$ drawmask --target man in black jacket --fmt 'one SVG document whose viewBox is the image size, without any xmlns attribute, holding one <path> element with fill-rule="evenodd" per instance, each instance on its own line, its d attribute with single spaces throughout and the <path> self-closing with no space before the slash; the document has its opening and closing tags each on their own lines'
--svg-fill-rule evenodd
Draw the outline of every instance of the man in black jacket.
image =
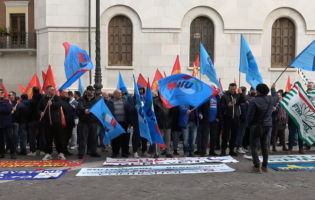
<svg viewBox="0 0 315 200">
<path fill-rule="evenodd" d="M 66 123 L 66 127 L 63 128 L 62 138 L 63 146 L 63 151 L 65 155 L 74 155 L 68 151 L 67 147 L 70 139 L 72 135 L 72 130 L 75 124 L 74 120 L 74 116 L 73 112 L 75 108 L 75 106 L 70 104 L 70 102 L 69 104 L 70 98 L 68 98 L 68 91 L 66 90 L 61 90 L 60 92 L 61 102 L 65 119 Z"/>
<path fill-rule="evenodd" d="M 19 154 L 17 155 L 27 155 L 26 149 L 27 135 L 27 131 L 29 118 L 28 107 L 29 102 L 27 94 L 22 94 L 21 97 L 21 103 L 19 103 L 16 110 L 16 114 L 19 125 L 19 129 L 20 147 L 21 151 L 17 153 Z"/>
<path fill-rule="evenodd" d="M 251 153 L 253 158 L 253 162 L 254 166 L 249 169 L 249 173 L 255 173 L 268 172 L 268 140 L 269 130 L 272 125 L 272 117 L 273 107 L 278 101 L 278 96 L 275 89 L 275 83 L 271 87 L 271 91 L 272 97 L 266 97 L 270 90 L 266 84 L 258 84 L 256 88 L 257 92 L 257 97 L 250 102 L 246 118 L 246 123 L 250 130 L 250 139 Z M 260 140 L 262 150 L 263 160 L 262 166 L 260 169 L 260 162 L 258 154 L 258 150 L 257 148 Z"/>
<path fill-rule="evenodd" d="M 36 133 L 38 129 L 39 144 L 40 156 L 44 156 L 45 154 L 45 148 L 46 144 L 45 140 L 44 131 L 43 121 L 40 121 L 40 116 L 37 112 L 37 108 L 42 97 L 42 94 L 39 93 L 39 89 L 38 87 L 34 87 L 32 88 L 33 94 L 32 99 L 29 100 L 28 109 L 29 116 L 28 119 L 28 123 L 30 123 L 30 153 L 26 155 L 31 156 L 36 156 Z"/>
<path fill-rule="evenodd" d="M 47 86 L 46 89 L 46 93 L 47 93 L 40 101 L 37 110 L 38 113 L 42 118 L 44 125 L 44 129 L 46 141 L 46 150 L 45 152 L 46 154 L 43 160 L 52 160 L 52 156 L 51 155 L 53 151 L 52 145 L 53 139 L 54 137 L 56 145 L 56 149 L 58 153 L 58 159 L 62 160 L 66 160 L 63 153 L 62 136 L 61 110 L 61 101 L 60 97 L 55 95 L 55 89 L 51 86 Z"/>
<path fill-rule="evenodd" d="M 96 97 L 94 95 L 94 89 L 92 86 L 88 86 L 85 93 L 79 100 L 78 108 L 77 109 L 79 114 L 80 124 L 79 131 L 79 135 L 80 141 L 78 158 L 81 159 L 84 157 L 86 150 L 87 142 L 89 142 L 91 148 L 91 152 L 90 156 L 93 157 L 102 157 L 96 152 L 97 150 L 97 144 L 95 139 L 97 131 L 97 128 L 98 118 L 93 115 L 89 110 L 97 101 Z"/>
<path fill-rule="evenodd" d="M 240 122 L 240 105 L 244 103 L 245 103 L 245 98 L 243 94 L 242 93 L 241 88 L 238 88 L 238 95 L 236 92 L 236 84 L 232 82 L 229 86 L 229 91 L 226 92 L 222 97 L 220 101 L 223 114 L 224 125 L 223 129 L 222 140 L 222 147 L 220 156 L 226 156 L 227 143 L 230 137 L 229 146 L 229 155 L 233 156 L 237 156 L 237 154 L 234 150 Z M 230 132 L 231 134 L 231 139 L 230 136 Z"/>
</svg>

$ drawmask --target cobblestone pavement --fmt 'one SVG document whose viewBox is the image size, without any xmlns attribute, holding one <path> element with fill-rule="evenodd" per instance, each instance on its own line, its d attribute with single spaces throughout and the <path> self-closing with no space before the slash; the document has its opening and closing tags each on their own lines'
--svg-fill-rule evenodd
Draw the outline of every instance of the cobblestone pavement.
<svg viewBox="0 0 315 200">
<path fill-rule="evenodd" d="M 79 167 L 73 167 L 59 179 L 23 181 L 4 181 L 0 182 L 0 200 L 39 199 L 52 199 L 56 200 L 67 199 L 146 199 L 233 199 L 294 199 L 305 200 L 315 199 L 314 191 L 315 179 L 315 172 L 278 172 L 270 169 L 268 173 L 258 174 L 250 174 L 245 171 L 252 165 L 250 160 L 245 160 L 240 154 L 236 159 L 241 162 L 227 165 L 237 170 L 235 172 L 223 173 L 197 174 L 158 175 L 144 176 L 114 176 L 92 177 L 77 177 L 75 176 L 82 167 L 104 167 L 102 164 L 106 157 L 110 156 L 111 152 L 103 153 L 101 158 L 92 158 L 87 156 L 84 163 Z M 43 157 L 36 157 L 18 156 L 18 160 L 39 160 Z M 0 170 L 34 170 L 37 168 L 4 168 Z M 277 154 L 285 154 L 279 148 Z M 315 154 L 314 150 L 306 152 L 309 154 Z M 76 159 L 76 156 L 69 156 L 68 159 Z M 66 169 L 64 168 L 44 168 L 47 169 Z M 295 146 L 294 153 L 298 153 Z M 57 156 L 55 151 L 53 157 Z M 6 158 L 0 160 L 11 160 Z M 71 152 L 76 154 L 76 150 Z M 181 156 L 183 151 L 180 151 Z"/>
</svg>

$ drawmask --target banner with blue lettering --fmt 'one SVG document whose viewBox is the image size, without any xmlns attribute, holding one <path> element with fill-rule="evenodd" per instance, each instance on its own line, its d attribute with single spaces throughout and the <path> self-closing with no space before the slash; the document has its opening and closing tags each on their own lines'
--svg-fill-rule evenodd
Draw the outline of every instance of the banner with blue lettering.
<svg viewBox="0 0 315 200">
<path fill-rule="evenodd" d="M 0 171 L 0 181 L 3 180 L 31 180 L 50 179 L 56 179 L 60 178 L 63 174 L 67 172 L 67 170 L 41 170 L 31 171 L 27 171 L 21 170 L 23 171 Z"/>
<path fill-rule="evenodd" d="M 163 103 L 166 108 L 170 108 L 176 106 L 185 104 L 190 105 L 194 107 L 198 107 L 207 100 L 212 97 L 216 95 L 221 92 L 210 86 L 198 79 L 192 76 L 185 74 L 175 74 L 159 80 L 158 83 L 159 87 L 160 97 Z"/>
</svg>

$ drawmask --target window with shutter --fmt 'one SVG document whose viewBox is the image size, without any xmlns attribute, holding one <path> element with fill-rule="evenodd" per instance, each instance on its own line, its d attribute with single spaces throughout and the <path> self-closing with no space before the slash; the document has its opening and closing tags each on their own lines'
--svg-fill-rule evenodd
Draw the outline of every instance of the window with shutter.
<svg viewBox="0 0 315 200">
<path fill-rule="evenodd" d="M 200 40 L 208 53 L 213 62 L 214 60 L 214 27 L 212 22 L 209 18 L 203 17 L 199 17 L 195 19 L 191 22 L 190 29 L 190 66 L 193 67 L 193 63 L 195 62 L 196 57 L 200 50 Z"/>
<path fill-rule="evenodd" d="M 275 21 L 272 27 L 272 34 L 271 55 L 271 67 L 277 68 L 278 67 L 287 67 L 290 63 L 295 57 L 295 26 L 292 21 L 286 18 L 280 18 Z"/>
<path fill-rule="evenodd" d="M 112 18 L 108 26 L 108 65 L 111 66 L 131 66 L 132 64 L 132 24 L 130 19 L 124 16 L 117 16 L 113 18 Z"/>
</svg>

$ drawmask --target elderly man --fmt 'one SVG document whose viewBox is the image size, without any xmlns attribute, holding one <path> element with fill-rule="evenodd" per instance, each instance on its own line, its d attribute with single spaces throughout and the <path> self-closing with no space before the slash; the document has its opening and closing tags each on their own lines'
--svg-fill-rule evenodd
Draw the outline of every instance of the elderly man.
<svg viewBox="0 0 315 200">
<path fill-rule="evenodd" d="M 108 102 L 110 98 L 109 99 L 109 95 L 108 92 L 103 92 L 102 95 L 103 98 L 106 105 L 107 105 Z"/>
<path fill-rule="evenodd" d="M 112 158 L 116 158 L 119 153 L 121 147 L 122 151 L 122 157 L 128 158 L 129 150 L 129 140 L 130 136 L 128 135 L 131 133 L 127 133 L 127 127 L 128 129 L 131 127 L 130 122 L 129 110 L 129 106 L 128 102 L 124 99 L 122 98 L 122 94 L 121 90 L 118 89 L 114 91 L 114 98 L 109 100 L 108 103 L 108 107 L 116 120 L 124 129 L 126 131 L 120 135 L 112 140 L 112 149 L 113 153 L 112 154 Z"/>
</svg>

